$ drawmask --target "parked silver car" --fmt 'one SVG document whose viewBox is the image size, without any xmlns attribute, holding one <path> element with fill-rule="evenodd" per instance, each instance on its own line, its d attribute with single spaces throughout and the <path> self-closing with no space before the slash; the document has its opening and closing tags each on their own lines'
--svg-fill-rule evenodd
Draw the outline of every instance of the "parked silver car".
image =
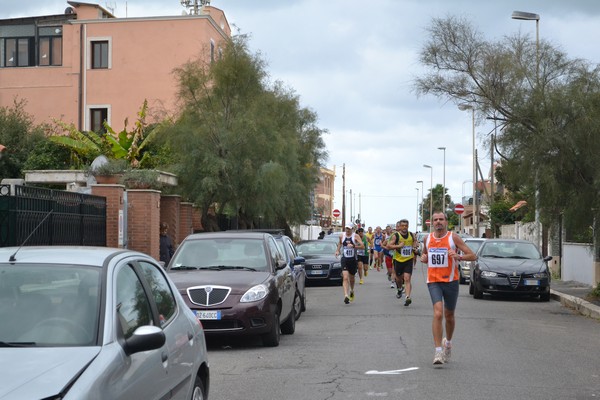
<svg viewBox="0 0 600 400">
<path fill-rule="evenodd" d="M 460 284 L 466 284 L 470 279 L 470 272 L 473 262 L 471 261 L 466 261 L 464 260 L 459 262 Z M 481 245 L 486 239 L 484 238 L 464 237 L 463 239 L 465 243 L 473 252 L 473 253 L 477 253 L 478 250 Z"/>
<path fill-rule="evenodd" d="M 154 259 L 142 253 L 119 249 L 82 247 L 25 247 L 18 248 L 0 248 L 0 387 L 0 399 L 149 399 L 207 399 L 209 387 L 209 367 L 203 330 L 164 271 Z"/>
</svg>

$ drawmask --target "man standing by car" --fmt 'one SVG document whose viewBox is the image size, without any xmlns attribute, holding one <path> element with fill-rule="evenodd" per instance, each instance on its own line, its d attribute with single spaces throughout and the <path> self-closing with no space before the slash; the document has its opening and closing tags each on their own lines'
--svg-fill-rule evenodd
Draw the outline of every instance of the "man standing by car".
<svg viewBox="0 0 600 400">
<path fill-rule="evenodd" d="M 357 249 L 364 249 L 362 241 L 356 233 L 353 233 L 351 225 L 345 225 L 345 232 L 340 235 L 335 255 L 337 257 L 341 255 L 341 260 L 344 295 L 344 303 L 349 305 L 349 302 L 354 300 L 354 295 L 355 275 L 357 272 L 358 265 L 357 260 Z"/>
<path fill-rule="evenodd" d="M 435 353 L 433 361 L 433 365 L 440 365 L 449 361 L 451 355 L 452 339 L 455 326 L 455 310 L 459 292 L 459 280 L 458 261 L 465 260 L 474 261 L 477 257 L 458 235 L 447 230 L 447 219 L 445 213 L 438 211 L 433 213 L 432 221 L 434 229 L 424 240 L 423 252 L 420 260 L 428 265 L 427 283 L 433 305 L 433 315 L 432 330 L 435 348 Z M 442 338 L 443 334 L 442 318 L 445 318 L 446 337 Z M 458 254 L 457 249 L 463 251 L 462 255 Z"/>
<path fill-rule="evenodd" d="M 393 258 L 393 269 L 392 274 L 396 283 L 397 291 L 397 298 L 401 299 L 403 284 L 406 292 L 405 306 L 409 306 L 412 302 L 411 295 L 411 279 L 414 263 L 415 253 L 418 248 L 418 243 L 415 238 L 413 233 L 408 231 L 409 223 L 405 218 L 397 222 L 396 227 L 397 231 L 389 238 L 388 247 L 391 250 L 395 250 Z"/>
</svg>

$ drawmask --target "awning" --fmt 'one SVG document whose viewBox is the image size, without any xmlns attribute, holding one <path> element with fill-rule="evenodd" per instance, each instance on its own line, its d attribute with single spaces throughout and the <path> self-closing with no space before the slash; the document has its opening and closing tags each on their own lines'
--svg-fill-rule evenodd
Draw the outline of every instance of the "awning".
<svg viewBox="0 0 600 400">
<path fill-rule="evenodd" d="M 517 202 L 514 206 L 509 209 L 510 212 L 515 212 L 522 207 L 527 205 L 527 202 L 524 200 Z"/>
</svg>

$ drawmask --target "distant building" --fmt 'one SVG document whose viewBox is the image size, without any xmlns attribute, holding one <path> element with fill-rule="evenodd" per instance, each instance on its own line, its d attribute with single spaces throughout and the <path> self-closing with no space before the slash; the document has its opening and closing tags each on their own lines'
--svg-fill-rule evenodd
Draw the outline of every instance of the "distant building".
<svg viewBox="0 0 600 400">
<path fill-rule="evenodd" d="M 325 168 L 320 168 L 320 177 L 315 189 L 315 202 L 314 207 L 316 216 L 320 223 L 320 226 L 324 227 L 328 227 L 332 225 L 332 218 L 334 195 L 335 175 L 335 171 Z"/>
<path fill-rule="evenodd" d="M 69 5 L 63 14 L 0 20 L 0 107 L 12 106 L 15 99 L 26 100 L 26 111 L 33 116 L 36 123 L 49 122 L 55 118 L 74 125 L 80 130 L 102 130 L 105 119 L 116 131 L 122 130 L 124 120 L 128 118 L 131 127 L 144 100 L 148 100 L 148 114 L 160 117 L 177 113 L 176 99 L 177 84 L 173 69 L 204 54 L 212 60 L 219 56 L 223 41 L 231 37 L 231 29 L 222 10 L 204 5 L 198 15 L 187 15 L 138 18 L 118 18 L 99 5 L 68 0 Z"/>
</svg>

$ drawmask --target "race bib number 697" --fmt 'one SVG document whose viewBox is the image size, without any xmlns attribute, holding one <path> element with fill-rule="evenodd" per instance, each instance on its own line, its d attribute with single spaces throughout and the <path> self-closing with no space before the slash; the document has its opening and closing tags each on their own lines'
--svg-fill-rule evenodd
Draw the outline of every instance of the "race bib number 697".
<svg viewBox="0 0 600 400">
<path fill-rule="evenodd" d="M 429 259 L 428 262 L 428 266 L 433 268 L 440 267 L 448 267 L 448 249 L 444 248 L 430 248 L 428 255 Z"/>
</svg>

